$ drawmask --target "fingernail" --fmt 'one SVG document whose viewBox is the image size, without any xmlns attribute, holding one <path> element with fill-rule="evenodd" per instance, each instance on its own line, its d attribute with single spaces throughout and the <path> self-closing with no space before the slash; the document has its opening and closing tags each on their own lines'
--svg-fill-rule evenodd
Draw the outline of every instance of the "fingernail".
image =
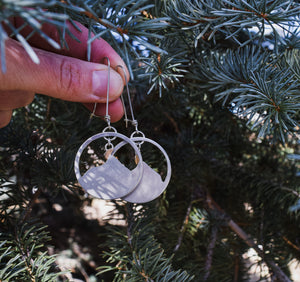
<svg viewBox="0 0 300 282">
<path fill-rule="evenodd" d="M 99 97 L 103 97 L 106 98 L 107 89 L 108 81 L 108 73 L 105 69 L 101 71 L 94 71 L 93 74 L 92 80 L 93 94 Z M 116 92 L 119 92 L 120 85 L 118 84 L 122 81 L 121 80 L 120 76 L 116 73 L 111 71 L 110 74 L 110 93 L 111 97 L 116 95 Z"/>
</svg>

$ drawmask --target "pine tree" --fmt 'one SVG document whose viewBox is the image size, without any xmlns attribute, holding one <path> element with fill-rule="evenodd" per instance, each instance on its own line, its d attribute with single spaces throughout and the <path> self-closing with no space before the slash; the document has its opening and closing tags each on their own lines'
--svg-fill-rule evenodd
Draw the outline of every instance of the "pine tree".
<svg viewBox="0 0 300 282">
<path fill-rule="evenodd" d="M 169 154 L 172 165 L 172 179 L 163 195 L 150 203 L 139 205 L 118 200 L 112 201 L 115 209 L 110 218 L 118 217 L 126 221 L 126 225 L 114 225 L 107 223 L 104 227 L 83 217 L 82 208 L 92 203 L 92 198 L 87 198 L 75 178 L 73 164 L 76 152 L 82 142 L 105 127 L 105 122 L 94 118 L 88 126 L 89 114 L 80 104 L 63 101 L 37 94 L 33 103 L 24 108 L 15 110 L 11 123 L 0 131 L 0 281 L 68 281 L 68 274 L 59 270 L 56 264 L 56 256 L 50 252 L 52 245 L 66 247 L 69 238 L 88 249 L 91 257 L 85 260 L 84 280 L 111 281 L 248 281 L 248 266 L 244 255 L 253 248 L 259 257 L 256 266 L 266 265 L 268 272 L 260 272 L 260 279 L 267 281 L 292 281 L 288 266 L 293 259 L 300 260 L 300 228 L 299 149 L 300 61 L 299 2 L 290 0 L 224 0 L 157 0 L 153 1 L 91 0 L 42 1 L 38 0 L 0 0 L 0 33 L 1 69 L 5 73 L 5 40 L 9 36 L 19 41 L 34 61 L 37 57 L 22 33 L 22 28 L 28 25 L 39 34 L 53 46 L 59 45 L 41 31 L 41 24 L 49 23 L 57 27 L 61 36 L 60 47 L 65 47 L 66 21 L 83 23 L 95 36 L 88 41 L 88 61 L 91 55 L 91 43 L 101 37 L 108 41 L 122 57 L 128 66 L 131 77 L 129 86 L 135 114 L 145 135 L 161 144 Z M 161 158 L 149 149 L 145 156 L 154 168 L 161 168 Z M 25 24 L 17 30 L 9 22 L 9 17 L 23 17 Z M 115 125 L 119 132 L 128 133 L 123 120 Z M 85 236 L 68 233 L 72 229 L 84 229 Z M 54 211 L 53 206 L 61 203 L 62 212 Z M 89 261 L 94 260 L 99 263 L 93 270 Z M 10 33 L 5 32 L 4 25 L 10 27 Z"/>
</svg>

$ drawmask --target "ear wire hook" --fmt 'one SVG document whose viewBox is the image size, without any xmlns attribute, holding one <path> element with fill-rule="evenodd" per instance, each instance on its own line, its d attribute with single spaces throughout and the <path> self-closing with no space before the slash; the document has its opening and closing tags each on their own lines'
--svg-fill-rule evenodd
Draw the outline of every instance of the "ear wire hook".
<svg viewBox="0 0 300 282">
<path fill-rule="evenodd" d="M 131 115 L 131 118 L 133 119 L 129 120 L 127 117 L 127 113 L 123 96 L 121 96 L 123 104 L 125 116 L 125 120 L 126 126 L 127 127 L 128 120 L 129 121 L 131 122 L 134 127 L 135 125 L 135 130 L 138 131 L 138 127 L 137 129 L 138 124 L 137 120 L 134 117 L 133 109 L 132 105 L 131 100 L 129 89 L 128 82 L 127 78 L 126 73 L 123 66 L 121 65 L 117 65 L 116 70 L 119 68 L 121 68 L 123 71 L 124 76 L 125 80 L 126 89 L 129 106 Z"/>
<path fill-rule="evenodd" d="M 108 57 L 103 58 L 106 59 L 107 59 L 108 65 L 107 63 L 108 69 L 108 76 L 107 85 L 106 102 L 106 112 L 104 118 L 108 125 L 109 128 L 110 126 L 110 116 L 108 112 L 109 98 L 110 80 L 110 61 Z M 98 102 L 94 103 L 93 109 L 90 115 L 88 123 L 89 124 L 91 119 L 95 116 L 96 116 L 95 113 L 97 107 L 97 103 Z M 124 105 L 124 100 L 123 103 Z"/>
<path fill-rule="evenodd" d="M 104 118 L 110 128 L 110 116 L 108 112 L 109 98 L 110 81 L 110 61 L 108 57 L 104 57 L 107 59 L 108 62 L 107 66 L 108 64 L 108 76 L 107 87 L 106 104 L 106 113 Z"/>
<path fill-rule="evenodd" d="M 106 114 L 104 117 L 105 121 L 107 122 L 109 127 L 110 127 L 110 115 L 108 114 L 109 96 L 110 78 L 110 61 L 108 57 L 103 58 L 108 60 L 108 76 L 107 89 L 106 108 Z M 121 101 L 123 106 L 125 118 L 126 127 L 127 127 L 128 119 L 125 104 L 124 99 L 122 94 L 121 96 Z M 94 117 L 92 116 L 96 116 L 95 113 L 97 107 L 97 103 L 94 103 L 93 109 L 91 113 L 89 119 L 88 124 L 89 126 L 91 119 Z M 126 73 L 124 72 L 126 83 L 127 91 L 129 91 L 127 83 Z M 123 68 L 120 64 L 119 67 L 121 67 Z M 129 95 L 129 92 L 128 93 Z"/>
<path fill-rule="evenodd" d="M 130 138 L 139 137 L 145 138 L 145 136 L 143 132 L 138 129 L 138 123 L 136 119 L 134 118 L 133 107 L 131 101 L 130 93 L 129 90 L 128 83 L 125 70 L 123 66 L 119 65 L 117 65 L 116 70 L 117 70 L 119 66 L 123 71 L 126 84 L 126 89 L 128 100 L 130 110 L 132 119 L 130 121 L 135 128 L 135 131 L 131 134 Z M 139 149 L 144 142 L 144 141 L 140 141 L 136 143 Z M 128 120 L 126 114 L 125 117 L 126 127 Z M 125 103 L 124 105 L 123 103 L 124 109 L 125 114 L 126 112 Z"/>
</svg>

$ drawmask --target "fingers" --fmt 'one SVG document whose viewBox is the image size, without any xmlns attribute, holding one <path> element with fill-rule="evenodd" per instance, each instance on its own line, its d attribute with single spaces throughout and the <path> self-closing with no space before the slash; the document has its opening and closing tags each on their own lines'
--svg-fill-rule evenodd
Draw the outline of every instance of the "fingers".
<svg viewBox="0 0 300 282">
<path fill-rule="evenodd" d="M 67 43 L 68 47 L 63 49 L 58 50 L 49 45 L 46 40 L 42 38 L 37 34 L 30 37 L 29 42 L 32 46 L 60 54 L 77 58 L 84 60 L 87 60 L 87 42 L 89 38 L 88 29 L 79 23 L 76 23 L 81 31 L 79 31 L 72 25 L 68 22 L 68 27 L 71 32 L 80 42 L 77 41 L 70 36 L 71 35 L 66 34 L 65 39 Z M 97 63 L 107 64 L 104 58 L 107 57 L 109 58 L 112 68 L 116 69 L 119 64 L 125 69 L 127 81 L 129 80 L 130 76 L 126 65 L 122 59 L 116 52 L 106 41 L 100 38 L 93 41 L 91 45 L 91 61 Z M 60 36 L 57 30 L 57 28 L 49 24 L 43 24 L 42 29 L 47 35 L 57 42 L 60 42 Z M 26 36 L 30 34 L 32 31 L 29 26 L 25 28 L 21 32 Z M 21 26 L 24 22 L 19 18 L 15 18 L 15 26 Z M 124 82 L 125 82 L 123 71 L 118 71 L 123 78 Z"/>
<path fill-rule="evenodd" d="M 12 91 L 8 92 L 0 92 L 0 128 L 4 127 L 9 124 L 12 116 L 12 110 L 16 108 L 25 106 L 31 103 L 34 98 L 34 93 L 29 92 L 17 91 Z M 122 117 L 124 113 L 123 105 L 120 99 L 118 99 L 108 104 L 108 113 L 111 117 L 111 123 L 119 121 Z M 106 104 L 97 104 L 95 115 L 98 116 L 106 116 Z M 93 109 L 95 104 L 84 104 L 91 112 Z"/>
<path fill-rule="evenodd" d="M 38 49 L 34 49 L 40 60 L 39 64 L 33 63 L 21 45 L 13 39 L 7 39 L 6 45 L 7 72 L 4 74 L 0 72 L 0 79 L 1 89 L 6 90 L 12 90 L 19 89 L 42 94 L 69 101 L 88 103 L 101 103 L 106 102 L 106 94 L 108 82 L 108 69 L 106 65 L 91 63 L 74 58 L 68 57 Z M 122 93 L 124 86 L 121 76 L 115 71 L 110 69 L 110 101 L 117 99 Z"/>
<path fill-rule="evenodd" d="M 0 110 L 0 128 L 2 128 L 8 125 L 11 119 L 12 115 L 12 110 Z"/>
<path fill-rule="evenodd" d="M 34 97 L 35 94 L 33 92 L 19 91 L 0 91 L 0 128 L 4 127 L 9 124 L 10 120 L 12 116 L 12 110 L 18 108 L 23 107 L 29 104 L 33 101 Z"/>
<path fill-rule="evenodd" d="M 106 103 L 106 95 L 108 79 L 107 67 L 105 57 L 109 58 L 111 67 L 110 77 L 109 102 L 109 112 L 112 122 L 119 120 L 123 114 L 123 108 L 119 99 L 124 87 L 124 83 L 129 80 L 129 73 L 125 64 L 121 58 L 105 40 L 101 39 L 94 40 L 91 46 L 91 63 L 86 62 L 87 56 L 87 50 L 88 30 L 78 22 L 81 32 L 68 23 L 70 31 L 80 40 L 80 43 L 67 34 L 65 39 L 69 48 L 57 50 L 52 47 L 42 38 L 37 34 L 30 37 L 29 42 L 32 46 L 39 47 L 35 51 L 40 60 L 40 64 L 34 64 L 22 46 L 14 40 L 10 39 L 6 40 L 6 48 L 7 72 L 4 74 L 0 72 L 0 80 L 1 90 L 10 91 L 18 89 L 27 92 L 44 94 L 50 96 L 70 101 L 85 103 L 92 110 L 94 103 Z M 15 99 L 0 99 L 0 111 L 7 110 L 19 107 L 23 104 L 27 104 L 30 99 L 27 102 L 17 95 Z M 60 41 L 60 36 L 56 28 L 49 24 L 43 24 L 43 31 L 51 38 L 58 42 Z M 96 115 L 105 115 L 105 105 L 98 104 Z M 29 26 L 21 30 L 24 36 L 29 35 L 32 31 Z M 17 27 L 23 24 L 22 20 L 15 18 L 15 26 Z"/>
<path fill-rule="evenodd" d="M 29 105 L 33 100 L 36 93 L 32 92 L 28 91 L 29 92 L 23 91 L 0 91 L 0 110 L 3 111 L 11 110 Z"/>
<path fill-rule="evenodd" d="M 0 128 L 4 127 L 8 125 L 11 119 L 12 115 L 12 110 L 5 111 L 1 111 L 0 109 Z"/>
</svg>

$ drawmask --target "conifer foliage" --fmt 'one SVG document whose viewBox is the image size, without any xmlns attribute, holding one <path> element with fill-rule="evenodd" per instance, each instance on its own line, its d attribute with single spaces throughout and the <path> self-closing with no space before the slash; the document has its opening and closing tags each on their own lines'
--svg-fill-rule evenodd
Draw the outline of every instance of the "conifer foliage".
<svg viewBox="0 0 300 282">
<path fill-rule="evenodd" d="M 82 281 L 249 281 L 249 267 L 245 254 L 254 249 L 259 259 L 254 262 L 258 275 L 257 280 L 271 281 L 293 281 L 288 266 L 291 261 L 300 259 L 299 117 L 300 99 L 300 29 L 299 25 L 300 5 L 298 1 L 286 0 L 154 0 L 64 0 L 43 1 L 39 0 L 0 0 L 0 40 L 1 72 L 6 72 L 5 41 L 9 36 L 20 42 L 34 62 L 40 60 L 27 40 L 34 34 L 38 34 L 55 48 L 67 48 L 66 34 L 72 35 L 65 22 L 69 21 L 75 26 L 78 21 L 89 29 L 87 60 L 91 57 L 91 43 L 101 37 L 110 43 L 128 65 L 131 77 L 129 85 L 135 114 L 145 135 L 161 144 L 167 151 L 172 163 L 172 179 L 167 189 L 158 199 L 142 205 L 130 204 L 120 200 L 111 201 L 115 210 L 110 213 L 104 226 L 84 216 L 83 209 L 93 203 L 93 199 L 86 196 L 76 181 L 73 169 L 75 154 L 82 142 L 105 127 L 105 122 L 95 118 L 88 124 L 89 114 L 80 104 L 63 101 L 37 94 L 31 105 L 14 111 L 11 123 L 0 131 L 0 281 L 68 281 L 76 278 Z M 57 256 L 68 249 L 82 264 L 64 272 L 59 267 Z M 40 29 L 44 23 L 55 25 L 60 35 L 60 42 L 55 42 Z M 160 168 L 162 160 L 156 152 L 149 149 L 144 155 L 153 168 Z M 10 22 L 11 17 L 22 17 L 24 25 L 16 29 Z M 119 132 L 128 133 L 122 120 L 115 125 Z M 25 37 L 21 32 L 26 25 L 32 27 L 32 33 Z M 70 243 L 79 245 L 88 255 L 87 259 Z M 264 267 L 269 271 L 258 271 Z"/>
</svg>

